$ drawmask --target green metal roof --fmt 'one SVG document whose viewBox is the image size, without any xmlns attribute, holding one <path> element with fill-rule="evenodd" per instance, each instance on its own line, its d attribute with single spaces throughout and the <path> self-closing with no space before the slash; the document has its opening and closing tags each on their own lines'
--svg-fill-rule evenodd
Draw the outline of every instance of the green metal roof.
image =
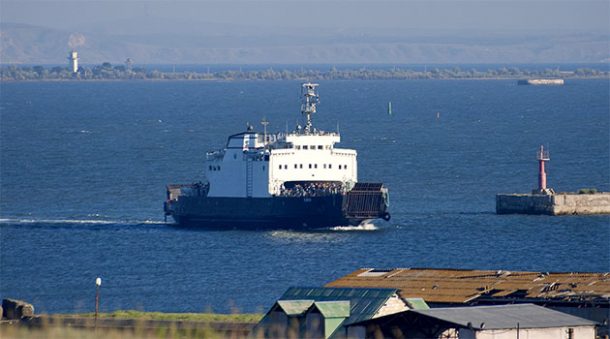
<svg viewBox="0 0 610 339">
<path fill-rule="evenodd" d="M 346 318 L 350 316 L 350 301 L 349 300 L 345 301 L 327 301 L 315 302 L 315 306 L 325 318 Z"/>
<path fill-rule="evenodd" d="M 315 302 L 326 301 L 350 301 L 350 307 L 349 317 L 344 323 L 344 325 L 365 320 L 371 319 L 390 297 L 392 297 L 397 291 L 396 289 L 374 288 L 341 288 L 319 287 L 290 287 L 280 298 L 280 300 L 314 300 Z"/>
<path fill-rule="evenodd" d="M 405 298 L 407 305 L 410 309 L 416 309 L 420 310 L 425 309 L 430 309 L 430 308 L 426 302 L 421 298 Z"/>
<path fill-rule="evenodd" d="M 302 314 L 308 310 L 310 306 L 314 303 L 314 300 L 278 300 L 277 303 L 282 310 L 289 316 L 294 316 Z"/>
</svg>

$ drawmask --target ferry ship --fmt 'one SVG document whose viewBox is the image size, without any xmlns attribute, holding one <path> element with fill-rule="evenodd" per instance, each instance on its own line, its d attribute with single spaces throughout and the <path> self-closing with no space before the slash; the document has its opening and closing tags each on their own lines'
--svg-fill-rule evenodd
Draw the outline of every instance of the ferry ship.
<svg viewBox="0 0 610 339">
<path fill-rule="evenodd" d="M 352 149 L 337 148 L 336 144 L 340 142 L 340 134 L 336 132 L 324 132 L 313 127 L 312 118 L 319 102 L 317 91 L 318 84 L 306 83 L 302 85 L 302 99 L 301 112 L 304 119 L 304 126 L 297 125 L 294 131 L 286 133 L 267 133 L 268 122 L 264 119 L 261 123 L 264 127 L 263 133 L 257 132 L 248 123 L 246 131 L 229 136 L 225 148 L 207 152 L 204 169 L 206 181 L 190 184 L 171 184 L 167 186 L 164 208 L 165 216 L 171 216 L 178 225 L 226 229 L 264 229 L 273 228 L 296 229 L 312 229 L 363 224 L 374 219 L 390 220 L 388 190 L 382 183 L 358 183 L 357 152 Z"/>
</svg>

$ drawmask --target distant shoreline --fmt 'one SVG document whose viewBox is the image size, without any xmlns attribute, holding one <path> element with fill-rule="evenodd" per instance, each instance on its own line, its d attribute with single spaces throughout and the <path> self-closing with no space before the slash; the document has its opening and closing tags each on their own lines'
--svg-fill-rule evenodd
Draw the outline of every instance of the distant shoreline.
<svg viewBox="0 0 610 339">
<path fill-rule="evenodd" d="M 420 78 L 398 79 L 389 79 L 375 78 L 361 79 L 357 78 L 349 79 L 318 79 L 314 78 L 292 79 L 29 79 L 25 80 L 5 79 L 0 79 L 0 81 L 7 83 L 28 82 L 66 83 L 67 82 L 87 82 L 91 83 L 96 82 L 183 82 L 233 82 L 237 81 L 252 82 L 261 81 L 259 82 L 278 81 L 352 81 L 356 80 L 367 81 L 378 81 L 382 80 L 389 81 L 472 81 L 503 81 L 510 80 L 515 81 L 523 79 L 518 77 L 512 78 L 485 78 Z M 589 77 L 582 77 L 560 78 L 566 80 L 610 80 L 610 74 L 609 76 Z"/>
<path fill-rule="evenodd" d="M 514 80 L 538 78 L 545 79 L 610 79 L 610 71 L 583 67 L 570 71 L 560 71 L 556 69 L 532 70 L 515 67 L 503 67 L 481 71 L 474 69 L 462 69 L 458 67 L 433 68 L 424 70 L 414 70 L 410 68 L 402 68 L 392 67 L 380 69 L 344 69 L 338 70 L 334 67 L 324 71 L 317 69 L 302 69 L 297 71 L 285 69 L 277 70 L 272 69 L 243 71 L 240 69 L 209 72 L 181 71 L 182 72 L 151 70 L 140 67 L 127 67 L 123 65 L 114 66 L 109 63 L 105 63 L 101 65 L 85 68 L 81 67 L 75 74 L 66 67 L 56 66 L 49 69 L 42 66 L 0 66 L 0 81 L 138 81 L 252 81 L 276 81 L 280 80 L 299 81 L 350 80 Z"/>
</svg>

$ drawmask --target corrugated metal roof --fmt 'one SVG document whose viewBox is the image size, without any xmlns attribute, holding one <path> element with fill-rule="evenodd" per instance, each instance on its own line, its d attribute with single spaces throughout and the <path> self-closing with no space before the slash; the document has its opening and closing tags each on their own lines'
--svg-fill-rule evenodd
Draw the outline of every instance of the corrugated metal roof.
<svg viewBox="0 0 610 339">
<path fill-rule="evenodd" d="M 326 285 L 326 287 L 392 288 L 397 289 L 402 297 L 416 297 L 423 298 L 426 302 L 447 303 L 464 303 L 478 298 L 483 299 L 502 299 L 506 298 L 522 300 L 535 299 L 549 299 L 569 302 L 598 301 L 607 303 L 607 299 L 610 295 L 610 272 L 594 273 L 568 272 L 528 272 L 481 270 L 438 269 L 420 268 L 398 268 L 387 270 L 375 270 L 375 274 L 368 274 L 372 269 L 359 269 Z"/>
<path fill-rule="evenodd" d="M 350 301 L 322 301 L 320 302 L 315 302 L 315 306 L 325 318 L 346 318 L 350 316 Z"/>
<path fill-rule="evenodd" d="M 394 295 L 397 291 L 396 289 L 378 288 L 335 288 L 313 287 L 290 287 L 282 296 L 279 300 L 307 300 L 309 299 L 317 301 L 335 301 L 346 300 L 350 301 L 350 315 L 345 324 L 371 319 L 390 297 Z"/>
<path fill-rule="evenodd" d="M 541 328 L 562 327 L 593 326 L 597 324 L 592 321 L 532 304 L 517 304 L 513 305 L 467 307 L 437 308 L 425 310 L 411 310 L 406 312 L 414 312 L 423 315 L 455 324 L 464 327 L 471 327 L 475 329 L 511 329 L 516 328 L 518 323 L 520 328 Z"/>
<path fill-rule="evenodd" d="M 292 316 L 300 315 L 307 311 L 314 302 L 313 300 L 278 300 L 277 303 L 281 308 L 287 315 Z"/>
</svg>

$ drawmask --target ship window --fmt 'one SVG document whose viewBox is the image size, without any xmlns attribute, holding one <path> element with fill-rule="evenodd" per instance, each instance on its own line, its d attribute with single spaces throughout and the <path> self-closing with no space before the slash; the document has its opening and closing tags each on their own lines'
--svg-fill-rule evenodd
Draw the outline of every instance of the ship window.
<svg viewBox="0 0 610 339">
<path fill-rule="evenodd" d="M 332 164 L 329 164 L 328 167 L 330 169 L 332 169 Z"/>
<path fill-rule="evenodd" d="M 284 169 L 287 169 L 289 167 L 286 165 L 284 165 Z"/>
<path fill-rule="evenodd" d="M 323 146 L 322 145 L 318 145 L 318 149 L 321 150 L 323 149 Z"/>
<path fill-rule="evenodd" d="M 303 168 L 303 164 L 300 164 L 299 167 L 301 170 Z"/>
<path fill-rule="evenodd" d="M 307 145 L 303 145 L 303 149 L 306 150 L 308 149 L 308 146 Z"/>
<path fill-rule="evenodd" d="M 315 150 L 316 146 L 315 148 L 315 145 L 311 145 L 310 148 L 310 149 Z"/>
<path fill-rule="evenodd" d="M 210 172 L 212 170 L 212 166 L 210 164 L 209 168 Z"/>
<path fill-rule="evenodd" d="M 309 164 L 309 169 L 313 168 L 312 167 L 312 164 Z"/>
<path fill-rule="evenodd" d="M 300 145 L 296 145 L 295 147 L 298 151 L 299 149 L 300 151 L 301 147 Z"/>
<path fill-rule="evenodd" d="M 317 164 L 314 164 L 314 168 L 317 169 Z"/>
<path fill-rule="evenodd" d="M 342 165 L 339 165 L 339 169 L 342 169 Z"/>
<path fill-rule="evenodd" d="M 282 165 L 280 163 L 279 167 L 280 171 L 282 169 Z"/>
<path fill-rule="evenodd" d="M 297 164 L 294 164 L 294 168 L 297 169 Z"/>
<path fill-rule="evenodd" d="M 327 168 L 327 164 L 324 164 L 323 167 L 325 170 Z"/>
<path fill-rule="evenodd" d="M 344 165 L 344 170 L 348 169 L 347 168 L 347 165 Z"/>
</svg>

